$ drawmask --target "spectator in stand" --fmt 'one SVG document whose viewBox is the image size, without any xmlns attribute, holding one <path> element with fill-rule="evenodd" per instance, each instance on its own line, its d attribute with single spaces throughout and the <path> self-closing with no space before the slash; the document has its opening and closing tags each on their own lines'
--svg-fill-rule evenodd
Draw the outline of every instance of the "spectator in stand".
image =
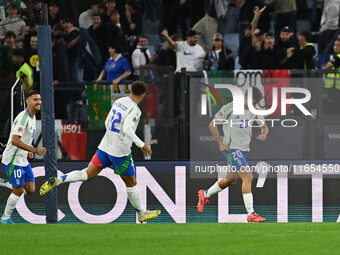
<svg viewBox="0 0 340 255">
<path fill-rule="evenodd" d="M 7 31 L 5 35 L 5 45 L 0 48 L 0 56 L 1 68 L 4 71 L 0 73 L 2 77 L 13 78 L 15 77 L 15 72 L 16 68 L 15 64 L 12 60 L 12 54 L 15 49 L 17 49 L 15 42 L 16 37 L 15 33 L 11 31 Z"/>
<path fill-rule="evenodd" d="M 49 5 L 49 15 L 48 20 L 49 24 L 53 29 L 54 25 L 55 25 L 59 23 L 60 21 L 59 9 L 58 5 L 56 1 L 51 1 Z"/>
<path fill-rule="evenodd" d="M 296 15 L 297 11 L 296 0 L 272 0 L 273 5 L 274 3 L 276 15 L 275 24 L 275 30 L 276 38 L 278 38 L 281 30 L 283 28 L 286 26 L 290 27 L 295 35 L 296 35 Z"/>
<path fill-rule="evenodd" d="M 15 49 L 12 53 L 12 61 L 17 65 L 16 78 L 22 78 L 24 91 L 26 95 L 32 88 L 33 86 L 33 71 L 31 67 L 25 62 L 25 54 L 23 50 L 19 48 Z"/>
<path fill-rule="evenodd" d="M 78 14 L 76 0 L 57 0 L 57 1 L 59 8 L 59 12 L 62 16 L 63 19 L 66 18 L 76 21 L 78 20 Z M 47 2 L 52 2 L 48 0 L 47 0 Z M 51 0 L 54 1 L 56 0 Z"/>
<path fill-rule="evenodd" d="M 338 37 L 335 41 L 333 47 L 334 54 L 331 58 L 329 62 L 325 65 L 324 69 L 326 70 L 331 69 L 336 69 L 340 68 L 340 36 L 338 36 Z M 340 90 L 340 86 L 339 84 L 339 88 Z M 340 85 L 340 80 L 339 83 Z"/>
<path fill-rule="evenodd" d="M 42 23 L 41 22 L 42 19 L 40 15 L 42 11 L 42 0 L 33 0 L 33 8 L 32 13 L 33 17 L 31 18 L 32 17 L 27 18 L 27 20 L 26 27 L 28 42 L 32 34 L 36 34 L 37 33 L 38 25 Z"/>
<path fill-rule="evenodd" d="M 313 38 L 312 34 L 308 31 L 302 31 L 298 37 L 298 43 L 300 47 L 300 49 L 294 51 L 297 55 L 298 53 L 297 64 L 297 68 L 300 69 L 314 69 L 315 65 L 314 61 L 314 57 L 316 53 L 314 46 L 312 42 Z"/>
<path fill-rule="evenodd" d="M 110 58 L 109 58 L 105 64 L 104 68 L 100 74 L 97 80 L 98 81 L 104 80 L 103 79 L 106 74 L 106 79 L 107 83 L 118 84 L 119 84 L 119 82 L 123 81 L 131 75 L 131 68 L 127 58 L 121 55 L 121 51 L 116 45 L 112 44 L 111 44 L 108 49 Z"/>
<path fill-rule="evenodd" d="M 103 18 L 106 14 L 105 15 L 106 9 L 106 7 L 104 2 L 101 2 L 98 6 L 98 12 L 101 16 L 103 22 Z"/>
<path fill-rule="evenodd" d="M 298 41 L 299 47 L 292 47 L 287 49 L 287 56 L 282 62 L 285 67 L 291 69 L 303 69 L 307 70 L 312 69 L 315 67 L 314 59 L 313 59 L 316 52 L 314 46 L 315 45 L 311 42 L 313 38 L 313 37 L 311 33 L 307 31 L 302 31 L 298 37 Z"/>
<path fill-rule="evenodd" d="M 64 39 L 66 35 L 66 33 L 62 25 L 58 24 L 53 27 L 52 42 L 53 64 L 53 80 L 54 78 L 53 84 L 56 85 L 60 83 L 61 82 L 66 82 L 71 80 L 69 71 L 69 67 L 67 51 L 67 46 Z"/>
<path fill-rule="evenodd" d="M 30 46 L 25 52 L 25 62 L 29 64 L 33 71 L 33 76 L 34 88 L 32 89 L 40 91 L 40 78 L 38 50 L 38 39 L 37 34 L 32 34 L 30 40 Z"/>
<path fill-rule="evenodd" d="M 210 71 L 225 70 L 234 70 L 234 65 L 235 65 L 233 57 L 232 51 L 225 46 L 223 41 L 223 37 L 221 33 L 217 33 L 213 36 L 214 44 L 214 45 L 211 50 L 209 50 L 205 58 L 204 63 L 205 69 L 212 70 Z"/>
<path fill-rule="evenodd" d="M 110 15 L 112 12 L 112 11 L 116 10 L 116 0 L 106 0 L 105 3 L 105 10 L 103 14 L 102 15 L 102 20 L 103 24 L 108 23 L 106 22 L 110 21 Z"/>
<path fill-rule="evenodd" d="M 340 37 L 339 37 L 335 40 L 333 48 L 334 54 L 331 58 L 329 62 L 325 65 L 324 69 L 327 70 L 334 69 L 332 70 L 338 69 L 339 72 L 340 70 Z M 336 74 L 334 73 L 328 73 L 325 82 L 325 88 L 332 88 L 334 85 L 335 84 L 336 89 L 339 90 L 340 90 L 340 72 Z"/>
<path fill-rule="evenodd" d="M 165 41 L 161 49 L 155 53 L 153 57 L 153 61 L 156 65 L 157 66 L 171 66 L 175 68 L 176 70 L 176 53 L 174 47 L 167 41 Z M 170 37 L 174 42 L 178 42 L 182 41 L 182 38 L 180 34 L 178 33 L 176 34 L 175 34 Z"/>
<path fill-rule="evenodd" d="M 217 32 L 218 20 L 223 17 L 226 13 L 228 6 L 230 0 L 229 1 L 225 0 L 211 0 L 209 4 L 209 6 L 206 15 L 194 25 L 192 29 L 200 33 L 201 35 L 199 38 L 198 44 L 201 45 L 206 51 L 209 47 L 213 47 L 214 43 L 213 41 L 213 37 Z M 207 45 L 204 39 L 206 39 L 206 40 L 208 44 Z M 205 38 L 202 37 L 204 36 Z"/>
<path fill-rule="evenodd" d="M 326 102 L 325 103 L 325 110 L 328 112 L 333 112 L 337 114 L 339 113 L 340 88 L 340 36 L 335 40 L 333 48 L 334 54 L 331 58 L 329 62 L 325 65 L 324 69 L 327 70 L 333 70 L 333 72 L 332 73 L 328 73 L 325 78 L 325 88 L 328 93 L 327 94 L 327 98 L 325 98 Z"/>
<path fill-rule="evenodd" d="M 265 5 L 260 11 L 258 7 L 259 6 L 255 6 L 254 11 L 254 16 L 251 24 L 251 31 L 252 37 L 251 46 L 245 54 L 246 58 L 247 59 L 243 59 L 243 66 L 247 69 L 273 69 L 278 68 L 278 57 L 274 50 L 274 44 L 275 40 L 272 33 L 264 34 L 261 30 L 257 28 L 258 23 L 262 14 L 266 9 Z"/>
<path fill-rule="evenodd" d="M 144 35 L 139 35 L 137 38 L 137 44 L 136 48 L 133 52 L 132 57 L 132 66 L 134 71 L 133 73 L 136 78 L 138 78 L 140 74 L 140 67 L 142 66 L 151 64 L 152 61 L 150 53 L 148 49 L 148 40 L 146 36 Z"/>
<path fill-rule="evenodd" d="M 8 17 L 0 22 L 0 39 L 3 40 L 7 31 L 11 31 L 15 33 L 16 37 L 16 43 L 19 48 L 23 48 L 23 42 L 26 30 L 26 24 L 24 21 L 17 17 L 18 9 L 16 5 L 12 3 L 7 6 Z"/>
<path fill-rule="evenodd" d="M 62 85 L 59 83 L 66 83 L 71 81 L 67 51 L 67 46 L 64 39 L 66 35 L 66 32 L 61 24 L 56 24 L 52 30 L 52 44 L 53 66 L 53 85 L 55 86 Z M 70 92 L 66 94 L 62 91 L 58 90 L 55 90 L 55 95 L 54 97 L 55 105 L 61 105 L 66 106 L 66 112 L 64 107 L 55 107 L 55 117 L 59 119 L 67 119 L 69 115 L 68 108 L 69 110 L 70 101 L 75 97 L 75 92 Z"/>
<path fill-rule="evenodd" d="M 87 10 L 80 14 L 78 21 L 79 23 L 79 27 L 82 28 L 88 29 L 92 24 L 92 16 L 93 14 L 98 12 L 98 7 L 99 1 L 97 0 L 92 0 L 90 4 L 90 8 Z"/>
<path fill-rule="evenodd" d="M 122 50 L 122 55 L 126 55 L 128 51 L 126 44 L 127 44 L 125 37 L 125 32 L 123 31 L 127 28 L 120 22 L 120 15 L 118 10 L 113 10 L 110 15 L 110 20 L 105 24 L 105 28 L 107 37 L 107 42 L 112 43 L 114 42 L 117 47 Z"/>
<path fill-rule="evenodd" d="M 182 68 L 186 68 L 188 72 L 189 71 L 202 71 L 202 62 L 206 54 L 202 47 L 198 43 L 198 32 L 194 30 L 189 30 L 186 35 L 186 40 L 179 42 L 174 42 L 169 36 L 167 30 L 162 30 L 162 34 L 166 39 L 176 50 L 176 56 L 177 62 L 176 73 L 180 72 Z"/>
<path fill-rule="evenodd" d="M 254 68 L 265 69 L 279 69 L 280 67 L 280 58 L 278 52 L 274 49 L 275 39 L 275 35 L 270 32 L 265 34 L 265 37 L 264 42 L 261 48 L 258 52 L 257 56 L 258 66 Z"/>
<path fill-rule="evenodd" d="M 142 16 L 139 10 L 139 3 L 134 0 L 127 0 L 125 6 L 125 14 L 127 21 L 128 25 L 126 30 L 126 34 L 129 36 L 136 36 L 143 33 L 142 24 L 143 23 Z"/>
<path fill-rule="evenodd" d="M 198 39 L 198 32 L 194 30 L 189 30 L 186 35 L 186 41 L 177 42 L 173 41 L 169 36 L 167 30 L 163 30 L 161 33 L 166 39 L 172 47 L 176 49 L 176 68 L 174 78 L 174 112 L 177 116 L 181 111 L 181 90 L 180 86 L 181 82 L 180 83 L 181 76 L 180 71 L 181 73 L 182 68 L 186 68 L 186 71 L 193 72 L 197 71 L 201 71 L 202 69 L 203 60 L 206 54 L 203 48 L 198 44 L 197 45 Z"/>
<path fill-rule="evenodd" d="M 263 0 L 236 0 L 234 3 L 237 8 L 240 8 L 239 19 L 239 41 L 242 42 L 244 34 L 244 30 L 250 25 L 254 17 L 254 10 L 255 6 L 258 6 L 261 10 L 265 5 Z M 263 13 L 262 13 L 258 22 L 258 29 L 262 32 L 260 33 L 265 33 L 269 31 L 270 27 L 270 15 L 269 17 L 270 8 L 266 8 Z"/>
<path fill-rule="evenodd" d="M 332 49 L 331 45 L 333 44 L 333 37 L 335 36 L 339 29 L 340 25 L 339 23 L 340 19 L 339 14 L 340 16 L 340 0 L 326 0 L 325 2 L 320 25 L 320 37 L 318 43 L 318 50 L 319 54 L 323 55 L 330 54 Z"/>
<path fill-rule="evenodd" d="M 88 31 L 88 35 L 89 34 L 96 44 L 100 53 L 102 62 L 101 68 L 103 67 L 108 56 L 107 49 L 107 45 L 109 41 L 109 36 L 110 36 L 106 31 L 105 27 L 102 23 L 101 16 L 99 13 L 94 13 L 92 16 L 92 22 L 93 24 L 89 27 Z"/>
<path fill-rule="evenodd" d="M 276 49 L 279 55 L 281 61 L 286 58 L 287 50 L 287 49 L 298 46 L 297 45 L 297 43 L 294 37 L 293 31 L 287 26 L 288 27 L 285 27 L 281 30 L 280 35 L 278 41 L 275 45 L 275 49 Z"/>
<path fill-rule="evenodd" d="M 83 79 L 83 72 L 80 67 L 79 44 L 79 31 L 77 27 L 75 27 L 74 22 L 71 18 L 66 18 L 62 20 L 62 24 L 66 32 L 65 43 L 66 41 L 68 52 L 67 50 L 68 55 L 68 59 L 71 77 L 72 77 L 74 81 L 81 82 Z"/>
</svg>

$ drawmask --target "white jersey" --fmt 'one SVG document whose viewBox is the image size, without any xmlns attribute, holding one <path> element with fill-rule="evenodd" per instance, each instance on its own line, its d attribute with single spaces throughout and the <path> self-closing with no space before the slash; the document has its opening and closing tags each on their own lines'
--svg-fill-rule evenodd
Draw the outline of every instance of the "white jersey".
<svg viewBox="0 0 340 255">
<path fill-rule="evenodd" d="M 230 149 L 239 149 L 243 151 L 250 151 L 250 144 L 252 136 L 252 130 L 251 126 L 256 126 L 256 122 L 255 124 L 253 120 L 257 120 L 257 125 L 262 126 L 265 122 L 265 118 L 261 115 L 256 115 L 252 113 L 247 109 L 245 109 L 244 115 L 233 115 L 233 103 L 228 104 L 223 106 L 215 115 L 215 119 L 226 120 L 229 122 L 224 121 L 223 128 L 224 135 L 223 140 L 224 143 L 229 146 Z"/>
<path fill-rule="evenodd" d="M 205 52 L 203 48 L 199 45 L 197 44 L 193 46 L 188 45 L 186 41 L 180 41 L 182 42 L 177 42 L 178 46 L 176 54 L 177 64 L 176 71 L 174 72 L 180 72 L 182 68 L 186 68 L 187 71 L 198 71 L 202 70 L 202 63 L 203 59 L 205 56 Z"/>
<path fill-rule="evenodd" d="M 137 146 L 141 148 L 144 146 L 144 142 L 139 139 L 135 133 L 141 114 L 141 112 L 136 102 L 130 97 L 122 97 L 114 102 L 105 122 L 106 132 L 99 145 L 98 148 L 103 151 L 112 156 L 119 157 L 128 156 L 131 152 L 132 141 Z"/>
<path fill-rule="evenodd" d="M 27 145 L 31 145 L 33 140 L 34 135 L 36 130 L 36 120 L 35 116 L 31 117 L 27 109 L 18 114 L 14 121 L 9 138 L 5 151 L 3 152 L 2 163 L 6 165 L 10 163 L 17 166 L 27 166 L 29 163 L 27 159 L 28 151 L 20 149 L 12 144 L 12 139 L 13 135 L 17 135 L 21 137 L 21 141 Z"/>
</svg>

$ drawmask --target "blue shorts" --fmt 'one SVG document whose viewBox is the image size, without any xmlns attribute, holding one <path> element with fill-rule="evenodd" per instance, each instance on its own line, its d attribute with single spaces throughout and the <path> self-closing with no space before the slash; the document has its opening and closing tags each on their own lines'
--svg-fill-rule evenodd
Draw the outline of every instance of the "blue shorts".
<svg viewBox="0 0 340 255">
<path fill-rule="evenodd" d="M 122 157 L 118 157 L 112 156 L 103 151 L 99 149 L 98 148 L 91 161 L 91 162 L 98 167 L 103 168 L 105 168 L 111 165 L 113 166 L 115 174 L 119 175 L 123 174 L 127 176 L 133 176 L 135 175 L 135 171 L 133 159 L 131 154 L 127 156 Z"/>
<path fill-rule="evenodd" d="M 248 164 L 246 160 L 247 160 L 248 152 L 237 149 L 231 149 L 227 152 L 223 152 L 223 153 L 227 160 L 232 170 L 240 170 L 242 166 L 247 166 Z"/>
<path fill-rule="evenodd" d="M 24 186 L 26 182 L 35 182 L 35 180 L 33 172 L 31 167 L 29 163 L 26 167 L 21 166 L 17 166 L 12 164 L 9 164 L 5 166 L 7 178 L 10 183 L 11 183 L 13 187 L 20 187 Z"/>
</svg>

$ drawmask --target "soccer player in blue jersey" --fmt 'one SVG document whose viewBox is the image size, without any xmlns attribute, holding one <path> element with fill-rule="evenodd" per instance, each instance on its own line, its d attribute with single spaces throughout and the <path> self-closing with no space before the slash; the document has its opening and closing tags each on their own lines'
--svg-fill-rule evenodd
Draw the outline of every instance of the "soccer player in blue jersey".
<svg viewBox="0 0 340 255">
<path fill-rule="evenodd" d="M 261 133 L 257 137 L 258 140 L 265 141 L 268 133 L 268 129 L 263 116 L 252 114 L 248 107 L 248 99 L 246 94 L 245 99 L 245 111 L 243 115 L 239 115 L 233 114 L 233 103 L 230 103 L 224 106 L 216 113 L 215 117 L 211 122 L 209 126 L 211 132 L 219 146 L 220 150 L 226 158 L 230 168 L 226 177 L 219 180 L 213 186 L 206 190 L 200 190 L 199 193 L 198 212 L 202 213 L 205 204 L 209 202 L 208 198 L 213 195 L 218 193 L 227 187 L 236 183 L 239 176 L 242 180 L 242 191 L 244 203 L 248 213 L 247 222 L 262 222 L 266 219 L 256 214 L 253 208 L 253 196 L 251 192 L 251 187 L 253 176 L 250 168 L 247 162 L 247 156 L 250 149 L 250 144 L 252 136 L 252 128 L 248 121 L 256 120 L 261 129 Z M 252 87 L 253 101 L 254 107 L 263 97 L 261 92 L 257 87 Z M 221 138 L 216 123 L 222 120 L 224 136 L 223 139 Z"/>
<path fill-rule="evenodd" d="M 56 186 L 60 185 L 63 183 L 69 183 L 79 181 L 86 181 L 91 179 L 98 175 L 102 169 L 112 165 L 115 173 L 119 175 L 126 184 L 129 201 L 137 211 L 138 215 L 138 219 L 141 223 L 159 216 L 160 210 L 149 211 L 142 208 L 140 196 L 135 176 L 135 169 L 131 151 L 132 142 L 141 149 L 144 155 L 151 155 L 152 152 L 149 146 L 152 142 L 144 143 L 135 133 L 141 114 L 138 104 L 144 99 L 147 89 L 147 84 L 141 81 L 137 81 L 132 84 L 130 96 L 120 98 L 114 102 L 105 122 L 106 132 L 86 171 L 73 171 L 58 178 L 53 177 L 47 182 L 42 185 L 40 189 L 40 194 L 44 195 Z"/>
</svg>

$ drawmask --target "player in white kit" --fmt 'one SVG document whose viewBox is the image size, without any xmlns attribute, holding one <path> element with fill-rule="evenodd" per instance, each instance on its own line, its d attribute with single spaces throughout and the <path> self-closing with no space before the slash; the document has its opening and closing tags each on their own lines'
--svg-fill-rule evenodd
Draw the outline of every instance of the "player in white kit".
<svg viewBox="0 0 340 255">
<path fill-rule="evenodd" d="M 155 218 L 160 214 L 160 210 L 149 211 L 142 208 L 140 196 L 135 176 L 135 171 L 133 159 L 131 153 L 132 142 L 141 149 L 144 155 L 151 155 L 152 152 L 149 146 L 152 142 L 144 143 L 135 133 L 141 114 L 138 104 L 143 100 L 146 94 L 147 86 L 144 82 L 137 81 L 132 84 L 130 96 L 120 98 L 114 102 L 105 122 L 106 132 L 101 142 L 86 171 L 73 171 L 58 178 L 53 177 L 47 182 L 42 185 L 40 189 L 40 194 L 44 195 L 56 186 L 66 182 L 86 181 L 91 179 L 98 175 L 102 169 L 112 165 L 114 170 L 115 174 L 119 175 L 126 184 L 129 201 L 136 210 L 138 214 L 138 221 L 143 222 Z"/>
<path fill-rule="evenodd" d="M 244 203 L 248 213 L 247 222 L 262 222 L 266 219 L 256 214 L 253 208 L 253 197 L 251 192 L 252 174 L 251 170 L 247 162 L 247 156 L 250 149 L 250 145 L 252 134 L 252 126 L 256 125 L 252 122 L 257 122 L 261 129 L 261 133 L 257 137 L 258 140 L 265 141 L 268 133 L 268 129 L 263 116 L 253 114 L 249 110 L 247 100 L 248 102 L 247 94 L 245 97 L 245 110 L 244 115 L 237 115 L 233 114 L 233 103 L 230 103 L 222 107 L 216 114 L 214 120 L 212 120 L 209 126 L 211 132 L 219 146 L 220 151 L 223 153 L 227 160 L 229 165 L 229 170 L 225 178 L 223 178 L 216 182 L 213 186 L 206 190 L 200 190 L 199 193 L 198 212 L 202 213 L 204 205 L 209 202 L 208 198 L 213 195 L 218 193 L 227 187 L 236 183 L 238 177 L 242 178 L 242 191 Z M 252 87 L 253 101 L 254 107 L 263 97 L 261 92 L 258 88 Z M 215 123 L 223 123 L 224 138 L 222 140 L 217 127 Z"/>
<path fill-rule="evenodd" d="M 2 162 L 5 166 L 8 181 L 1 179 L 0 181 L 1 185 L 12 189 L 12 192 L 9 197 L 2 217 L 0 221 L 3 224 L 9 224 L 13 223 L 10 217 L 20 198 L 23 193 L 30 194 L 34 193 L 35 189 L 35 178 L 27 158 L 34 159 L 34 153 L 44 157 L 47 149 L 43 147 L 35 148 L 31 146 L 36 130 L 36 121 L 35 114 L 41 109 L 41 98 L 38 91 L 30 90 L 26 96 L 27 109 L 19 113 L 15 119 L 11 129 L 11 131 L 7 145 L 2 157 Z"/>
</svg>

